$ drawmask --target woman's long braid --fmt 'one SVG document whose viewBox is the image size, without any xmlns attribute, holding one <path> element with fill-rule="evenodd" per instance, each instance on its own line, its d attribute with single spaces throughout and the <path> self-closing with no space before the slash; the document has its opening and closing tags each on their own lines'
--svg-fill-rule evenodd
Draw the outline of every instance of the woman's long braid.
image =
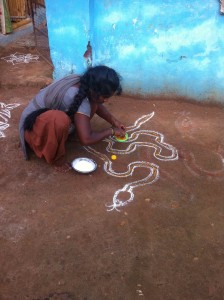
<svg viewBox="0 0 224 300">
<path fill-rule="evenodd" d="M 79 90 L 74 99 L 73 103 L 71 104 L 67 113 L 69 117 L 73 120 L 74 116 L 74 115 L 77 111 L 83 100 L 87 97 L 88 89 L 89 89 L 88 86 L 87 81 L 84 75 L 81 79 L 80 84 Z"/>
</svg>

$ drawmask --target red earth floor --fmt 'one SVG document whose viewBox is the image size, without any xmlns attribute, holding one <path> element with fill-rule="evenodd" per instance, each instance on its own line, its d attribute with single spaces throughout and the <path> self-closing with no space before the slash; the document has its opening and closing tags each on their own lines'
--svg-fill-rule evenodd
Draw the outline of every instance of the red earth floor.
<svg viewBox="0 0 224 300">
<path fill-rule="evenodd" d="M 77 140 L 72 139 L 67 142 L 66 158 L 69 162 L 78 157 L 87 157 L 95 160 L 98 166 L 96 171 L 89 175 L 81 175 L 72 170 L 64 175 L 56 171 L 42 160 L 36 158 L 32 154 L 30 161 L 24 161 L 19 145 L 18 134 L 18 123 L 21 112 L 31 98 L 49 79 L 52 71 L 41 58 L 38 62 L 16 66 L 1 60 L 0 67 L 8 72 L 1 73 L 0 112 L 0 121 L 5 123 L 1 128 L 0 192 L 0 299 L 65 300 L 85 299 L 92 300 L 130 300 L 134 299 L 161 300 L 188 300 L 223 299 L 224 295 L 224 156 L 224 109 L 220 106 L 212 104 L 204 105 L 179 99 L 153 98 L 143 99 L 124 97 L 116 97 L 107 104 L 109 110 L 125 123 L 128 128 L 130 139 L 125 143 L 111 143 L 110 139 L 88 149 L 81 146 Z M 95 116 L 92 123 L 93 128 L 99 129 L 109 125 Z M 118 159 L 111 161 L 111 154 L 116 154 Z M 4 113 L 8 108 L 8 117 Z"/>
</svg>

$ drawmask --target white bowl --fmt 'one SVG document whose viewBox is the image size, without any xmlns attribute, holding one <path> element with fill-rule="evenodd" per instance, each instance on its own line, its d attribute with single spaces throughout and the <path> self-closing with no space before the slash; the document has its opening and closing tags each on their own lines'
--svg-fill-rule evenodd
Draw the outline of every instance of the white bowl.
<svg viewBox="0 0 224 300">
<path fill-rule="evenodd" d="M 78 172 L 83 174 L 87 174 L 92 172 L 96 170 L 97 166 L 96 162 L 93 160 L 88 158 L 80 157 L 82 158 L 77 158 L 72 161 L 71 165 L 74 170 Z"/>
</svg>

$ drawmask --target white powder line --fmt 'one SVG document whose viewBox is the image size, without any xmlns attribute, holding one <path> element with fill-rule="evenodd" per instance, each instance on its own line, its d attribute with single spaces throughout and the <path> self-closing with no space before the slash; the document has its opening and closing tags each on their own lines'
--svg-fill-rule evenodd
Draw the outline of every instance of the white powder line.
<svg viewBox="0 0 224 300">
<path fill-rule="evenodd" d="M 106 206 L 109 208 L 108 211 L 114 210 L 114 209 L 118 210 L 118 207 L 124 206 L 133 201 L 134 197 L 133 189 L 137 187 L 142 186 L 149 184 L 151 184 L 158 180 L 159 176 L 159 168 L 160 167 L 155 164 L 143 161 L 136 161 L 131 163 L 127 165 L 127 171 L 123 172 L 117 172 L 113 170 L 112 165 L 112 161 L 105 155 L 88 146 L 89 147 L 84 147 L 87 151 L 95 155 L 104 161 L 104 169 L 107 174 L 112 176 L 114 177 L 123 178 L 127 177 L 132 176 L 135 169 L 138 168 L 146 168 L 150 170 L 150 172 L 147 176 L 142 179 L 126 184 L 123 188 L 116 191 L 113 197 L 113 204 Z M 130 194 L 129 199 L 125 201 L 122 201 L 122 200 L 118 198 L 120 193 L 123 193 L 121 192 L 126 192 Z"/>
<path fill-rule="evenodd" d="M 0 58 L 6 61 L 13 64 L 14 65 L 23 63 L 27 64 L 28 63 L 37 61 L 39 58 L 39 56 L 37 55 L 33 55 L 29 53 L 27 54 L 16 53 L 18 52 L 15 53 L 5 57 Z"/>
<path fill-rule="evenodd" d="M 154 153 L 154 157 L 155 157 L 159 160 L 177 160 L 178 158 L 178 153 L 176 149 L 172 146 L 164 142 L 164 136 L 158 132 L 145 130 L 141 130 L 131 134 L 128 140 L 123 142 L 124 145 L 128 143 L 129 143 L 134 142 L 126 147 L 128 148 L 121 150 L 112 148 L 115 143 L 115 142 L 114 138 L 105 140 L 109 143 L 106 149 L 107 151 L 116 154 L 129 154 L 133 152 L 138 148 L 136 147 L 146 147 L 153 148 L 155 149 Z M 148 142 L 135 142 L 133 141 L 136 141 L 140 135 L 144 135 L 149 136 L 155 138 L 155 141 L 160 145 L 156 145 L 152 143 Z M 171 151 L 171 155 L 167 156 L 161 155 L 162 149 L 162 147 L 170 151 Z"/>
<path fill-rule="evenodd" d="M 142 168 L 148 168 L 150 171 L 149 175 L 142 179 L 126 184 L 123 188 L 116 191 L 113 197 L 113 204 L 109 205 L 107 205 L 108 209 L 108 211 L 114 210 L 114 209 L 118 211 L 118 207 L 122 207 L 133 201 L 134 197 L 133 189 L 137 187 L 146 185 L 151 184 L 158 180 L 159 178 L 159 168 L 157 165 L 148 163 L 146 166 L 146 162 L 134 162 L 133 165 L 133 169 L 131 173 L 131 176 L 135 168 L 141 167 Z M 124 201 L 121 199 L 119 199 L 119 195 L 123 192 L 125 192 L 129 193 L 129 197 L 128 199 Z M 136 164 L 140 163 L 140 165 L 136 165 Z M 130 165 L 127 166 L 130 167 Z"/>
<path fill-rule="evenodd" d="M 127 132 L 130 132 L 139 128 L 146 122 L 150 120 L 154 115 L 155 113 L 153 112 L 147 115 L 144 115 L 135 121 L 134 125 L 130 126 L 127 127 Z"/>
<path fill-rule="evenodd" d="M 127 132 L 131 132 L 127 141 L 123 142 L 124 145 L 129 144 L 124 150 L 116 149 L 114 147 L 116 144 L 114 138 L 110 138 L 103 140 L 109 144 L 106 148 L 106 152 L 125 155 L 129 154 L 133 152 L 139 147 L 143 147 L 154 148 L 154 157 L 159 160 L 165 161 L 174 160 L 178 160 L 178 153 L 176 148 L 171 145 L 164 142 L 164 136 L 160 133 L 154 131 L 148 130 L 140 130 L 133 132 L 135 130 L 139 129 L 142 125 L 148 121 L 153 117 L 155 113 L 154 112 L 143 116 L 136 120 L 133 126 L 127 127 Z M 87 149 L 86 150 L 96 156 L 104 162 L 104 169 L 107 174 L 119 178 L 125 178 L 133 175 L 135 168 L 145 168 L 149 169 L 149 174 L 145 177 L 139 180 L 133 181 L 129 183 L 124 185 L 123 188 L 117 190 L 113 197 L 113 202 L 111 205 L 107 205 L 108 211 L 115 210 L 119 211 L 118 207 L 122 207 L 133 201 L 134 197 L 133 189 L 137 187 L 142 186 L 153 183 L 159 179 L 159 166 L 155 164 L 145 161 L 137 161 L 129 163 L 125 172 L 117 172 L 113 170 L 113 162 L 109 159 L 107 155 L 100 152 L 94 149 L 93 147 L 88 146 L 83 148 Z M 138 142 L 137 140 L 140 135 L 148 136 L 153 138 L 156 144 L 149 142 Z M 129 198 L 126 200 L 120 199 L 121 193 L 129 193 Z M 171 151 L 171 154 L 167 156 L 161 154 L 163 149 Z"/>
<path fill-rule="evenodd" d="M 0 138 L 6 137 L 5 136 L 5 135 L 3 131 L 10 126 L 8 125 L 10 124 L 6 124 L 0 121 Z"/>
<path fill-rule="evenodd" d="M 20 104 L 15 103 L 13 104 L 6 104 L 2 102 L 0 102 L 0 138 L 1 138 L 5 137 L 4 130 L 9 127 L 8 120 L 10 117 L 11 119 L 11 114 L 10 110 L 11 110 L 19 106 Z"/>
</svg>

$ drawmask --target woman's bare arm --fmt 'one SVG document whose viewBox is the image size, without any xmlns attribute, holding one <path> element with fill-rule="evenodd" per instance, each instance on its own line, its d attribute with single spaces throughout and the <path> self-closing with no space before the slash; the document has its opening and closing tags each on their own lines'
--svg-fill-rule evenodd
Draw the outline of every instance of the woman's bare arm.
<svg viewBox="0 0 224 300">
<path fill-rule="evenodd" d="M 105 120 L 113 126 L 121 129 L 124 131 L 126 130 L 124 125 L 111 114 L 103 104 L 98 104 L 98 107 L 96 112 L 98 116 L 99 116 Z"/>
<path fill-rule="evenodd" d="M 100 131 L 93 131 L 91 128 L 90 122 L 90 118 L 84 114 L 76 113 L 74 119 L 76 130 L 81 144 L 84 145 L 89 145 L 94 144 L 102 140 L 107 137 L 111 136 L 113 133 L 113 132 L 112 128 L 108 128 Z"/>
<path fill-rule="evenodd" d="M 117 136 L 124 136 L 124 130 L 121 128 L 109 128 L 99 131 L 94 131 L 91 129 L 90 118 L 84 114 L 76 113 L 74 117 L 74 120 L 77 134 L 82 145 L 90 145 L 95 144 L 100 141 L 107 137 L 108 137 L 114 134 Z"/>
</svg>

